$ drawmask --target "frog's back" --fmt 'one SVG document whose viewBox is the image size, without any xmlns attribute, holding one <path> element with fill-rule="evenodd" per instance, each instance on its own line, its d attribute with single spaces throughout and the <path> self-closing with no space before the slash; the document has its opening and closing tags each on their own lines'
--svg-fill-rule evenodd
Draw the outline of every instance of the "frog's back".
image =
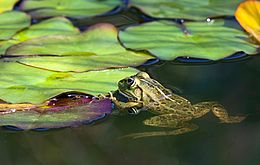
<svg viewBox="0 0 260 165">
<path fill-rule="evenodd" d="M 191 103 L 186 99 L 180 96 L 173 93 L 169 94 L 171 95 L 166 95 L 166 97 L 164 97 L 158 100 L 150 101 L 148 105 L 147 103 L 147 109 L 150 109 L 151 111 L 151 112 L 159 114 L 166 114 L 173 113 L 181 115 L 192 115 L 192 111 L 191 113 L 192 108 Z"/>
<path fill-rule="evenodd" d="M 153 79 L 141 79 L 140 82 L 142 86 L 143 92 L 147 94 L 148 96 L 154 100 L 160 99 L 166 96 L 167 95 L 171 95 L 174 93 L 169 89 L 168 89 L 163 86 L 157 81 Z"/>
<path fill-rule="evenodd" d="M 145 108 L 150 110 L 152 112 L 157 114 L 176 113 L 185 115 L 189 115 L 191 110 L 191 103 L 186 99 L 178 95 L 173 93 L 170 89 L 163 87 L 160 83 L 153 79 L 142 79 L 142 85 L 144 92 L 146 100 L 144 100 L 145 104 Z"/>
</svg>

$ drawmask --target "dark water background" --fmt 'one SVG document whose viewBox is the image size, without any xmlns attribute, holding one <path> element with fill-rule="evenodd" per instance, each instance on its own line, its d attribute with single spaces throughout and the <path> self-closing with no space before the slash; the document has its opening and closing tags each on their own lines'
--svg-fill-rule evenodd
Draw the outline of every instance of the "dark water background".
<svg viewBox="0 0 260 165">
<path fill-rule="evenodd" d="M 110 116 L 91 125 L 84 125 L 79 127 L 54 130 L 40 132 L 38 131 L 14 131 L 3 129 L 0 130 L 0 164 L 29 165 L 56 165 L 63 164 L 61 165 L 112 164 L 131 164 L 194 165 L 217 165 L 221 164 L 234 165 L 256 165 L 260 164 L 260 74 L 260 56 L 253 56 L 249 58 L 232 62 L 218 62 L 211 64 L 183 64 L 172 62 L 161 62 L 148 66 L 138 68 L 147 72 L 155 79 L 159 81 L 167 87 L 172 89 L 177 88 L 181 90 L 180 94 L 188 99 L 193 103 L 204 101 L 216 101 L 224 105 L 230 114 L 247 114 L 248 116 L 246 120 L 238 124 L 220 124 L 216 118 L 211 113 L 192 121 L 201 127 L 196 131 L 178 136 L 153 137 L 134 140 L 130 139 L 119 139 L 119 137 L 130 133 L 159 130 L 158 129 L 142 125 L 142 121 L 152 115 L 147 112 L 143 112 L 136 116 L 127 115 L 121 116 Z M 130 24 L 138 22 L 142 22 L 128 13 L 124 13 L 124 17 L 109 16 L 108 19 L 100 18 L 84 21 L 74 21 L 81 27 L 98 22 L 111 22 L 122 27 L 126 24 Z"/>
</svg>

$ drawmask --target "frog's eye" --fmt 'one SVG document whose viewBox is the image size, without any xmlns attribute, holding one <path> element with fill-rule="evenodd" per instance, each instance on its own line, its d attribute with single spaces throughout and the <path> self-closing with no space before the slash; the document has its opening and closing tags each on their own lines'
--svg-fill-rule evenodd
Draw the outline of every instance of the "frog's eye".
<svg viewBox="0 0 260 165">
<path fill-rule="evenodd" d="M 130 86 L 132 86 L 135 82 L 134 78 L 130 78 L 132 77 L 126 79 L 126 83 Z"/>
</svg>

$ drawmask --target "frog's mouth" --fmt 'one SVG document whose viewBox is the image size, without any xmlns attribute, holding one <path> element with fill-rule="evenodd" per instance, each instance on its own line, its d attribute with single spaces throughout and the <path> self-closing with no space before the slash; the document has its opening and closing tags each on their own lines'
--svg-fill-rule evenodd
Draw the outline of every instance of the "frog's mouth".
<svg viewBox="0 0 260 165">
<path fill-rule="evenodd" d="M 119 87 L 119 90 L 118 90 L 120 94 L 127 98 L 129 101 L 137 101 L 138 99 L 132 95 L 126 92 L 122 92 Z"/>
</svg>

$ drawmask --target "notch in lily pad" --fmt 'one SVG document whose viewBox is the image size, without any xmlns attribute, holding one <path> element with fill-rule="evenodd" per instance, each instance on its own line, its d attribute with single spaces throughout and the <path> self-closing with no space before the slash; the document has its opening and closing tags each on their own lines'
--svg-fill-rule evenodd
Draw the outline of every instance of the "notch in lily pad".
<svg viewBox="0 0 260 165">
<path fill-rule="evenodd" d="M 185 33 L 182 26 L 181 28 L 180 25 L 173 22 L 165 21 L 151 22 L 143 24 L 139 26 L 130 27 L 119 33 L 119 38 L 125 47 L 132 50 L 139 51 L 147 51 L 156 56 L 160 59 L 165 60 L 173 60 L 179 57 L 190 57 L 213 60 L 217 60 L 222 59 L 231 55 L 237 52 L 244 52 L 248 54 L 256 54 L 258 46 L 249 42 L 248 37 L 244 32 L 239 29 L 234 28 L 225 26 L 224 20 L 217 20 L 210 22 L 186 22 L 184 25 Z"/>
<path fill-rule="evenodd" d="M 19 62 L 30 66 L 55 71 L 66 72 L 70 71 L 77 72 L 100 70 L 110 68 L 120 68 L 130 66 L 136 66 L 140 65 L 153 57 L 147 54 L 140 52 L 135 52 L 127 50 L 121 46 L 118 40 L 118 30 L 111 24 L 106 24 L 102 23 L 90 27 L 87 31 L 75 35 L 71 34 L 53 35 L 40 37 L 31 39 L 12 46 L 5 52 L 8 57 L 6 60 Z"/>
<path fill-rule="evenodd" d="M 179 19 L 198 20 L 206 20 L 207 18 L 220 17 L 232 16 L 238 4 L 244 0 L 201 0 L 197 1 L 193 0 L 167 0 L 159 1 L 161 0 L 151 2 L 150 0 L 129 0 L 129 4 L 132 6 L 135 6 L 139 8 L 149 15 L 156 18 L 166 18 L 171 19 L 175 18 Z"/>
</svg>

